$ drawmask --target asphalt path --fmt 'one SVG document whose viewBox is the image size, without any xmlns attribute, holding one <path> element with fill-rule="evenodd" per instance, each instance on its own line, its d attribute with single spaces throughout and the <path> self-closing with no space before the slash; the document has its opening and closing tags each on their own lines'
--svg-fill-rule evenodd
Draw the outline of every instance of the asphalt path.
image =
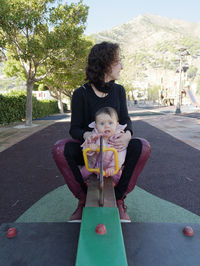
<svg viewBox="0 0 200 266">
<path fill-rule="evenodd" d="M 0 153 L 0 212 L 0 223 L 7 222 L 13 222 L 31 206 L 45 195 L 56 188 L 64 184 L 64 180 L 58 170 L 52 158 L 52 147 L 57 140 L 69 137 L 68 132 L 69 126 L 69 122 L 58 122 L 34 134 L 4 151 Z M 155 195 L 161 198 L 176 204 L 200 216 L 200 185 L 199 181 L 200 175 L 200 164 L 199 166 L 200 151 L 188 145 L 143 121 L 134 121 L 134 128 L 135 136 L 147 139 L 150 142 L 152 151 L 150 158 L 138 180 L 138 186 Z"/>
</svg>

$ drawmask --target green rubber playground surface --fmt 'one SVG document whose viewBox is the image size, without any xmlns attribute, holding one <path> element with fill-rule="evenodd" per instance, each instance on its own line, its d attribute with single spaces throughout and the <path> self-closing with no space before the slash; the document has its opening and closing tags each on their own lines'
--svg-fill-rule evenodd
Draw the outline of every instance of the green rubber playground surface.
<svg viewBox="0 0 200 266">
<path fill-rule="evenodd" d="M 133 192 L 127 196 L 126 204 L 128 207 L 128 213 L 133 223 L 134 222 L 195 222 L 200 223 L 200 216 L 196 215 L 193 213 L 179 206 L 159 198 L 148 192 L 136 186 Z M 77 201 L 71 194 L 66 185 L 60 187 L 47 194 L 33 205 L 18 218 L 15 222 L 66 222 L 77 205 Z"/>
</svg>

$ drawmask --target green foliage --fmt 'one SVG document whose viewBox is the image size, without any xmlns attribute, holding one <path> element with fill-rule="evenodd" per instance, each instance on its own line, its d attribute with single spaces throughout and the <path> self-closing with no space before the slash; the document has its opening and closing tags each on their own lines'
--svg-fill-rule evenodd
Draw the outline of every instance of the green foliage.
<svg viewBox="0 0 200 266">
<path fill-rule="evenodd" d="M 58 58 L 55 62 L 55 60 L 51 62 L 55 69 L 51 74 L 42 81 L 50 90 L 51 94 L 54 98 L 59 99 L 63 95 L 67 96 L 67 97 L 71 98 L 73 93 L 74 89 L 81 85 L 84 81 L 85 77 L 85 71 L 86 63 L 89 52 L 91 48 L 94 44 L 90 39 L 81 37 L 74 42 L 73 50 L 71 54 L 69 54 L 64 50 L 61 58 Z"/>
<path fill-rule="evenodd" d="M 9 124 L 9 123 L 22 120 L 25 116 L 26 97 L 25 95 L 21 95 L 15 96 L 10 95 L 6 96 L 0 95 L 0 124 Z"/>
<path fill-rule="evenodd" d="M 38 91 L 39 86 L 36 82 L 35 84 L 34 82 L 33 91 Z"/>
<path fill-rule="evenodd" d="M 57 1 L 53 0 L 23 0 L 0 0 L 0 27 L 2 34 L 7 42 L 7 51 L 9 51 L 8 56 L 9 60 L 12 60 L 11 65 L 16 65 L 16 61 L 21 63 L 17 65 L 16 69 L 10 69 L 10 74 L 19 73 L 19 66 L 26 77 L 33 78 L 30 72 L 28 72 L 28 67 L 33 71 L 39 71 L 41 66 L 50 59 L 55 59 L 62 53 L 62 49 L 66 49 L 70 54 L 73 47 L 73 43 L 84 31 L 88 8 L 80 2 L 76 4 L 66 5 L 57 4 Z M 54 5 L 50 5 L 50 3 L 54 3 Z"/>
<path fill-rule="evenodd" d="M 197 87 L 196 92 L 199 96 L 200 94 L 200 78 L 198 78 L 197 83 Z"/>
<path fill-rule="evenodd" d="M 5 70 L 7 74 L 13 76 L 13 75 L 25 78 L 27 86 L 27 97 L 28 99 L 26 109 L 26 122 L 30 125 L 32 120 L 31 103 L 31 93 L 35 82 L 40 82 L 48 75 L 58 70 L 54 68 L 59 66 L 58 61 L 61 61 L 64 53 L 66 62 L 73 52 L 76 42 L 84 32 L 86 20 L 88 12 L 88 7 L 81 2 L 81 1 L 75 4 L 63 4 L 59 1 L 55 0 L 0 0 L 0 40 L 5 41 L 0 43 L 0 45 L 7 50 L 8 60 L 6 64 Z"/>
<path fill-rule="evenodd" d="M 190 53 L 192 55 L 196 55 L 200 49 L 200 40 L 196 38 L 187 36 L 184 36 L 180 38 L 175 40 L 170 40 L 163 42 L 159 42 L 156 44 L 155 51 L 156 52 L 158 51 L 163 53 L 170 52 L 173 54 L 177 53 L 177 47 L 181 47 L 182 46 L 186 48 Z"/>
<path fill-rule="evenodd" d="M 157 101 L 159 98 L 159 91 L 161 88 L 161 87 L 157 85 L 153 85 L 149 87 L 148 88 L 148 100 Z"/>
<path fill-rule="evenodd" d="M 13 90 L 9 91 L 7 94 L 6 92 L 6 96 L 14 97 L 25 96 L 26 98 L 26 91 L 24 90 L 19 91 L 17 90 Z"/>
<path fill-rule="evenodd" d="M 59 113 L 59 111 L 57 101 L 47 100 L 38 101 L 34 96 L 33 98 L 33 119 L 35 119 L 41 117 L 47 116 L 51 114 Z"/>
<path fill-rule="evenodd" d="M 175 42 L 174 40 L 167 40 L 169 41 L 161 42 L 157 42 L 154 50 L 157 52 L 158 51 L 164 53 L 168 52 L 175 53 L 176 53 Z"/>
<path fill-rule="evenodd" d="M 4 95 L 0 95 L 0 124 L 9 124 L 13 122 L 25 120 L 26 100 L 26 92 L 16 92 L 13 91 L 8 94 Z M 34 96 L 33 99 L 33 118 L 37 118 L 50 115 L 50 114 L 54 114 L 59 112 L 57 102 L 48 100 L 38 101 Z"/>
<path fill-rule="evenodd" d="M 8 51 L 7 54 L 7 58 L 9 59 L 5 61 L 3 65 L 3 70 L 5 74 L 9 77 L 17 76 L 18 77 L 22 80 L 26 80 L 26 76 L 24 71 L 19 61 L 18 61 L 14 58 L 14 54 Z"/>
<path fill-rule="evenodd" d="M 196 74 L 198 70 L 198 68 L 194 66 L 190 66 L 188 70 L 187 69 L 187 74 L 188 78 L 193 79 L 196 77 Z"/>
<path fill-rule="evenodd" d="M 192 56 L 197 54 L 199 52 L 200 48 L 200 40 L 198 39 L 197 39 L 190 37 L 184 37 L 180 39 L 180 44 L 188 49 L 188 50 Z"/>
<path fill-rule="evenodd" d="M 38 89 L 38 91 L 44 91 L 48 90 L 48 87 L 46 86 L 42 83 L 43 84 L 39 84 Z"/>
</svg>

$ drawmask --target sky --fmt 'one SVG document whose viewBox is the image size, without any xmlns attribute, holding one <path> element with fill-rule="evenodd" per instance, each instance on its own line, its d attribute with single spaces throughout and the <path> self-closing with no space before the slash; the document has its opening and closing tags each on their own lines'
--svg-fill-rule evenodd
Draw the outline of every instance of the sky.
<svg viewBox="0 0 200 266">
<path fill-rule="evenodd" d="M 89 12 L 87 20 L 87 27 L 85 33 L 87 35 L 98 32 L 104 30 L 111 29 L 112 27 L 120 25 L 129 21 L 135 18 L 140 15 L 151 14 L 158 15 L 163 17 L 172 18 L 183 20 L 191 22 L 200 22 L 200 0 L 152 0 L 100 0 L 83 0 L 83 3 L 89 6 Z M 68 0 L 67 3 L 73 2 L 77 4 L 78 0 Z"/>
</svg>

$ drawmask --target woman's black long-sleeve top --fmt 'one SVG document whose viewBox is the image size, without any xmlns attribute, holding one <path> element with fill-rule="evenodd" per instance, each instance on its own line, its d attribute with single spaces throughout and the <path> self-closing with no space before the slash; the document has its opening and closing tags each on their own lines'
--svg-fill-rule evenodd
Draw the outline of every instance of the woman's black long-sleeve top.
<svg viewBox="0 0 200 266">
<path fill-rule="evenodd" d="M 125 131 L 128 130 L 133 133 L 132 127 L 132 123 L 128 114 L 127 106 L 126 101 L 126 96 L 124 88 L 120 85 L 115 83 L 110 87 L 108 91 L 108 95 L 102 98 L 97 96 L 90 85 L 87 83 L 80 87 L 75 90 L 72 97 L 71 108 L 72 113 L 71 118 L 70 134 L 72 138 L 80 140 L 82 142 L 84 141 L 83 134 L 87 131 L 93 130 L 87 126 L 94 121 L 94 115 L 100 108 L 105 107 L 113 107 L 117 111 L 119 119 L 119 123 L 123 125 L 123 124 L 127 124 Z"/>
</svg>

